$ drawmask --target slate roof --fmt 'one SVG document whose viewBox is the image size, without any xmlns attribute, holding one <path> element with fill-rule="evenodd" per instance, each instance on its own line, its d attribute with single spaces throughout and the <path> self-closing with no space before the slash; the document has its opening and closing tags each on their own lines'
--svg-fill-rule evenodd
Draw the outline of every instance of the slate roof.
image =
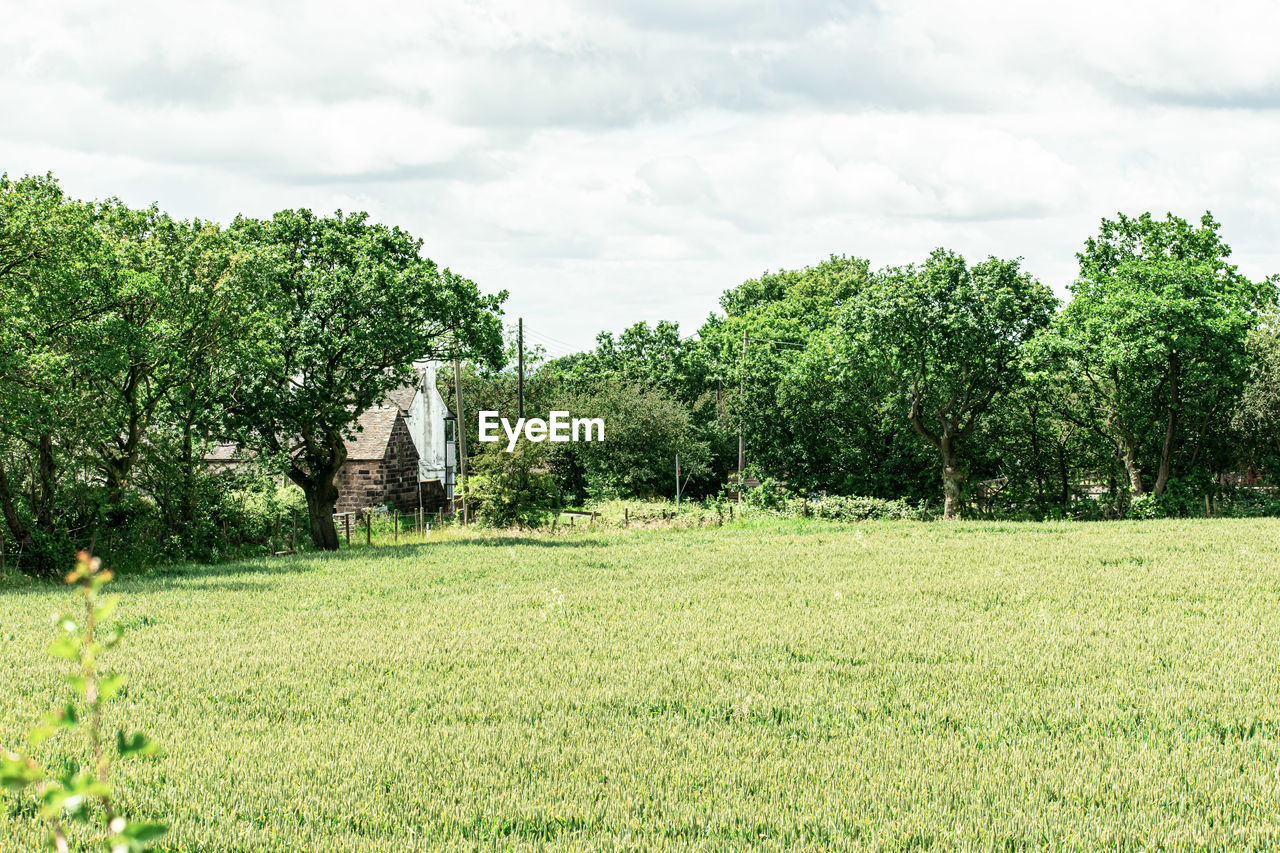
<svg viewBox="0 0 1280 853">
<path fill-rule="evenodd" d="M 396 406 L 403 411 L 408 412 L 412 404 L 414 398 L 417 392 L 417 388 L 408 385 L 404 385 L 387 392 L 386 401 L 388 404 Z"/>
<path fill-rule="evenodd" d="M 385 457 L 397 418 L 402 417 L 400 409 L 396 407 L 368 409 L 358 419 L 359 432 L 346 440 L 347 457 L 351 460 L 380 460 Z"/>
<path fill-rule="evenodd" d="M 357 421 L 359 431 L 345 441 L 348 460 L 381 460 L 385 457 L 397 419 L 402 417 L 402 411 L 393 405 L 385 408 L 375 407 L 364 412 Z M 237 445 L 229 443 L 218 443 L 204 457 L 204 461 L 212 463 L 235 463 L 245 461 L 245 456 Z"/>
</svg>

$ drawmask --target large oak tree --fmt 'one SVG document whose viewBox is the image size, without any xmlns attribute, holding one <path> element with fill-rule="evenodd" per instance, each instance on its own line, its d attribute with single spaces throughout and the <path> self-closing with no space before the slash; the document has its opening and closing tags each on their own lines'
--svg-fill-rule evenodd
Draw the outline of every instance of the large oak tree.
<svg viewBox="0 0 1280 853">
<path fill-rule="evenodd" d="M 231 229 L 241 240 L 272 255 L 255 333 L 234 372 L 238 384 L 229 410 L 231 427 L 247 449 L 280 461 L 284 470 L 306 495 L 312 539 L 320 549 L 337 550 L 338 539 L 332 516 L 339 494 L 334 479 L 346 460 L 345 439 L 354 434 L 360 414 L 385 398 L 387 391 L 410 380 L 415 359 L 463 356 L 500 363 L 502 355 L 500 306 L 506 294 L 483 295 L 474 283 L 435 264 L 421 255 L 422 243 L 401 229 L 370 222 L 365 213 L 318 216 L 307 210 L 287 210 L 269 220 L 237 219 Z"/>
<path fill-rule="evenodd" d="M 1147 214 L 1102 221 L 1100 232 L 1079 252 L 1080 275 L 1072 288 L 1073 297 L 1041 344 L 1066 393 L 1083 405 L 1111 442 L 1124 468 L 1131 494 L 1160 496 L 1174 476 L 1197 465 L 1215 431 L 1225 429 L 1248 373 L 1247 337 L 1261 308 L 1275 301 L 1274 284 L 1250 282 L 1229 260 L 1231 250 L 1219 235 L 1219 225 L 1207 212 L 1196 226 L 1170 214 L 1161 220 Z"/>
<path fill-rule="evenodd" d="M 879 271 L 849 313 L 849 335 L 862 341 L 869 357 L 868 367 L 884 377 L 896 390 L 905 418 L 913 430 L 939 452 L 944 492 L 944 518 L 953 519 L 959 512 L 965 469 L 964 447 L 981 419 L 1020 376 L 1018 360 L 1021 347 L 1051 320 L 1056 301 L 1049 289 L 1021 269 L 1019 261 L 993 258 L 971 267 L 959 255 L 939 248 L 922 264 Z"/>
</svg>

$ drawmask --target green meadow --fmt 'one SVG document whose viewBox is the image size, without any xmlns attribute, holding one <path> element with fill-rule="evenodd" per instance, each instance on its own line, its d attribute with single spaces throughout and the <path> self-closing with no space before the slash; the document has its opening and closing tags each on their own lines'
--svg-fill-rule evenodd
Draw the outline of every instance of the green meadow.
<svg viewBox="0 0 1280 853">
<path fill-rule="evenodd" d="M 552 536 L 442 535 L 432 542 L 160 571 L 115 582 L 127 642 L 107 661 L 129 679 L 110 724 L 147 732 L 165 748 L 160 759 L 122 766 L 117 787 L 129 815 L 170 823 L 161 851 L 394 851 L 448 849 L 588 850 L 1257 849 L 1280 846 L 1280 524 L 1274 520 L 1172 520 L 1094 524 L 772 522 L 697 529 L 582 528 Z M 13 581 L 0 588 L 0 746 L 18 746 L 27 728 L 65 692 L 64 663 L 48 657 L 52 612 L 75 607 L 66 589 Z M 39 850 L 44 836 L 28 794 L 0 799 L 0 851 Z M 69 742 L 38 753 L 55 764 L 76 759 Z"/>
</svg>

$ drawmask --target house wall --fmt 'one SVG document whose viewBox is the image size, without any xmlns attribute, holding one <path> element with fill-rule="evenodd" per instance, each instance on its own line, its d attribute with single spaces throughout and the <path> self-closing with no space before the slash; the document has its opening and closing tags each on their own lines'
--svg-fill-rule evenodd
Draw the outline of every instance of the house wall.
<svg viewBox="0 0 1280 853">
<path fill-rule="evenodd" d="M 413 441 L 419 455 L 419 479 L 425 482 L 438 479 L 448 493 L 447 497 L 452 497 L 453 483 L 453 441 L 446 441 L 446 416 L 448 408 L 436 385 L 436 364 L 432 362 L 420 362 L 421 382 L 406 416 Z"/>
<path fill-rule="evenodd" d="M 381 460 L 347 460 L 336 479 L 339 491 L 339 499 L 336 512 L 358 512 L 365 509 L 390 504 L 404 512 L 410 512 L 418 507 L 418 480 L 419 458 L 407 424 L 403 418 L 397 418 L 385 455 Z"/>
</svg>

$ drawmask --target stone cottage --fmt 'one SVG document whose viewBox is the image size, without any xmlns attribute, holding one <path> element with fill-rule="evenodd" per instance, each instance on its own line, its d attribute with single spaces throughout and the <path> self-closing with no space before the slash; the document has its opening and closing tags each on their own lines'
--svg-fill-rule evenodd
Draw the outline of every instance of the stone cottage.
<svg viewBox="0 0 1280 853">
<path fill-rule="evenodd" d="M 419 506 L 418 456 L 406 419 L 398 406 L 372 408 L 361 415 L 358 422 L 360 431 L 346 441 L 347 460 L 334 480 L 340 492 L 336 512 L 356 512 L 372 507 L 391 505 L 407 513 Z"/>
<path fill-rule="evenodd" d="M 364 412 L 358 419 L 358 430 L 345 440 L 347 460 L 335 479 L 340 495 L 335 511 L 343 513 L 390 505 L 408 513 L 420 507 L 430 512 L 448 507 L 453 495 L 456 460 L 452 431 L 456 421 L 435 384 L 435 365 L 423 361 L 418 364 L 417 384 L 392 390 L 381 404 Z M 242 466 L 248 461 L 234 444 L 216 444 L 204 458 L 210 467 L 229 468 Z"/>
</svg>

